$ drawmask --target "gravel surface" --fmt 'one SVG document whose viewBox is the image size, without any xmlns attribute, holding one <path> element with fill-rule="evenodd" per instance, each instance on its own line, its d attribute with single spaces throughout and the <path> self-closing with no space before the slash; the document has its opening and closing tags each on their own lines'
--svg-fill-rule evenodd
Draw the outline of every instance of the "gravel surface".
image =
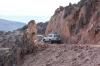
<svg viewBox="0 0 100 66">
<path fill-rule="evenodd" d="M 42 51 L 41 51 L 34 55 L 35 54 L 31 54 L 26 56 L 25 55 L 24 62 L 21 66 L 100 66 L 100 45 L 77 45 L 63 44 L 59 45 L 55 44 L 51 45 L 49 44 L 48 48 Z"/>
</svg>

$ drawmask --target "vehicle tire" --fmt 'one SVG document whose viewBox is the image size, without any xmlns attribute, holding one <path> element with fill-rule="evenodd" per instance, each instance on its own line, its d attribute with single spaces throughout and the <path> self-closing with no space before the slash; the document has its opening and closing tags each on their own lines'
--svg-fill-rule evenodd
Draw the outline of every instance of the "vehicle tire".
<svg viewBox="0 0 100 66">
<path fill-rule="evenodd" d="M 60 44 L 61 42 L 62 41 L 57 41 L 57 44 Z"/>
<path fill-rule="evenodd" d="M 51 45 L 53 43 L 54 42 L 50 39 L 49 41 Z"/>
<path fill-rule="evenodd" d="M 46 42 L 44 38 L 43 41 L 44 42 Z"/>
</svg>

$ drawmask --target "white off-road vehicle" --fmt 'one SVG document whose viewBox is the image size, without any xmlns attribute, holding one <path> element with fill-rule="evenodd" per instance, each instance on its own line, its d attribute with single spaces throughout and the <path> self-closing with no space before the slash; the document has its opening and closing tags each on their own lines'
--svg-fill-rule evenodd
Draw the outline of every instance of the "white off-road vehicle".
<svg viewBox="0 0 100 66">
<path fill-rule="evenodd" d="M 60 43 L 61 39 L 60 40 L 60 35 L 57 33 L 52 33 L 48 34 L 48 36 L 44 37 L 43 40 L 45 42 L 56 43 Z"/>
</svg>

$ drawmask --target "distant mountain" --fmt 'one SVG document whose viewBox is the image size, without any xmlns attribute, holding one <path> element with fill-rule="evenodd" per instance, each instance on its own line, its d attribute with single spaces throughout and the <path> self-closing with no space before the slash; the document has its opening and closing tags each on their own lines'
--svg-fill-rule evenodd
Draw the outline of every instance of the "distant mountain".
<svg viewBox="0 0 100 66">
<path fill-rule="evenodd" d="M 24 23 L 13 21 L 2 19 L 0 19 L 0 31 L 12 31 L 22 27 L 25 25 Z"/>
</svg>

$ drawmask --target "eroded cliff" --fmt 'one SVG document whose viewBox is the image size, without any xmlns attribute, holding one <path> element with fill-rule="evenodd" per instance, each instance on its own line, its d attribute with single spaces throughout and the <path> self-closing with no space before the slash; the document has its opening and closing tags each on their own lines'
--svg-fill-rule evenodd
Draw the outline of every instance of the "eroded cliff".
<svg viewBox="0 0 100 66">
<path fill-rule="evenodd" d="M 48 25 L 46 30 L 46 34 L 48 34 L 50 32 L 57 32 L 61 35 L 62 41 L 68 43 L 72 43 L 77 44 L 75 43 L 88 44 L 86 43 L 96 44 L 94 43 L 98 44 L 100 40 L 100 36 L 99 38 L 100 34 L 100 0 L 82 0 L 77 4 L 71 4 L 70 2 L 69 6 L 64 7 L 60 6 L 61 7 L 57 8 L 54 14 L 51 18 Z"/>
</svg>

